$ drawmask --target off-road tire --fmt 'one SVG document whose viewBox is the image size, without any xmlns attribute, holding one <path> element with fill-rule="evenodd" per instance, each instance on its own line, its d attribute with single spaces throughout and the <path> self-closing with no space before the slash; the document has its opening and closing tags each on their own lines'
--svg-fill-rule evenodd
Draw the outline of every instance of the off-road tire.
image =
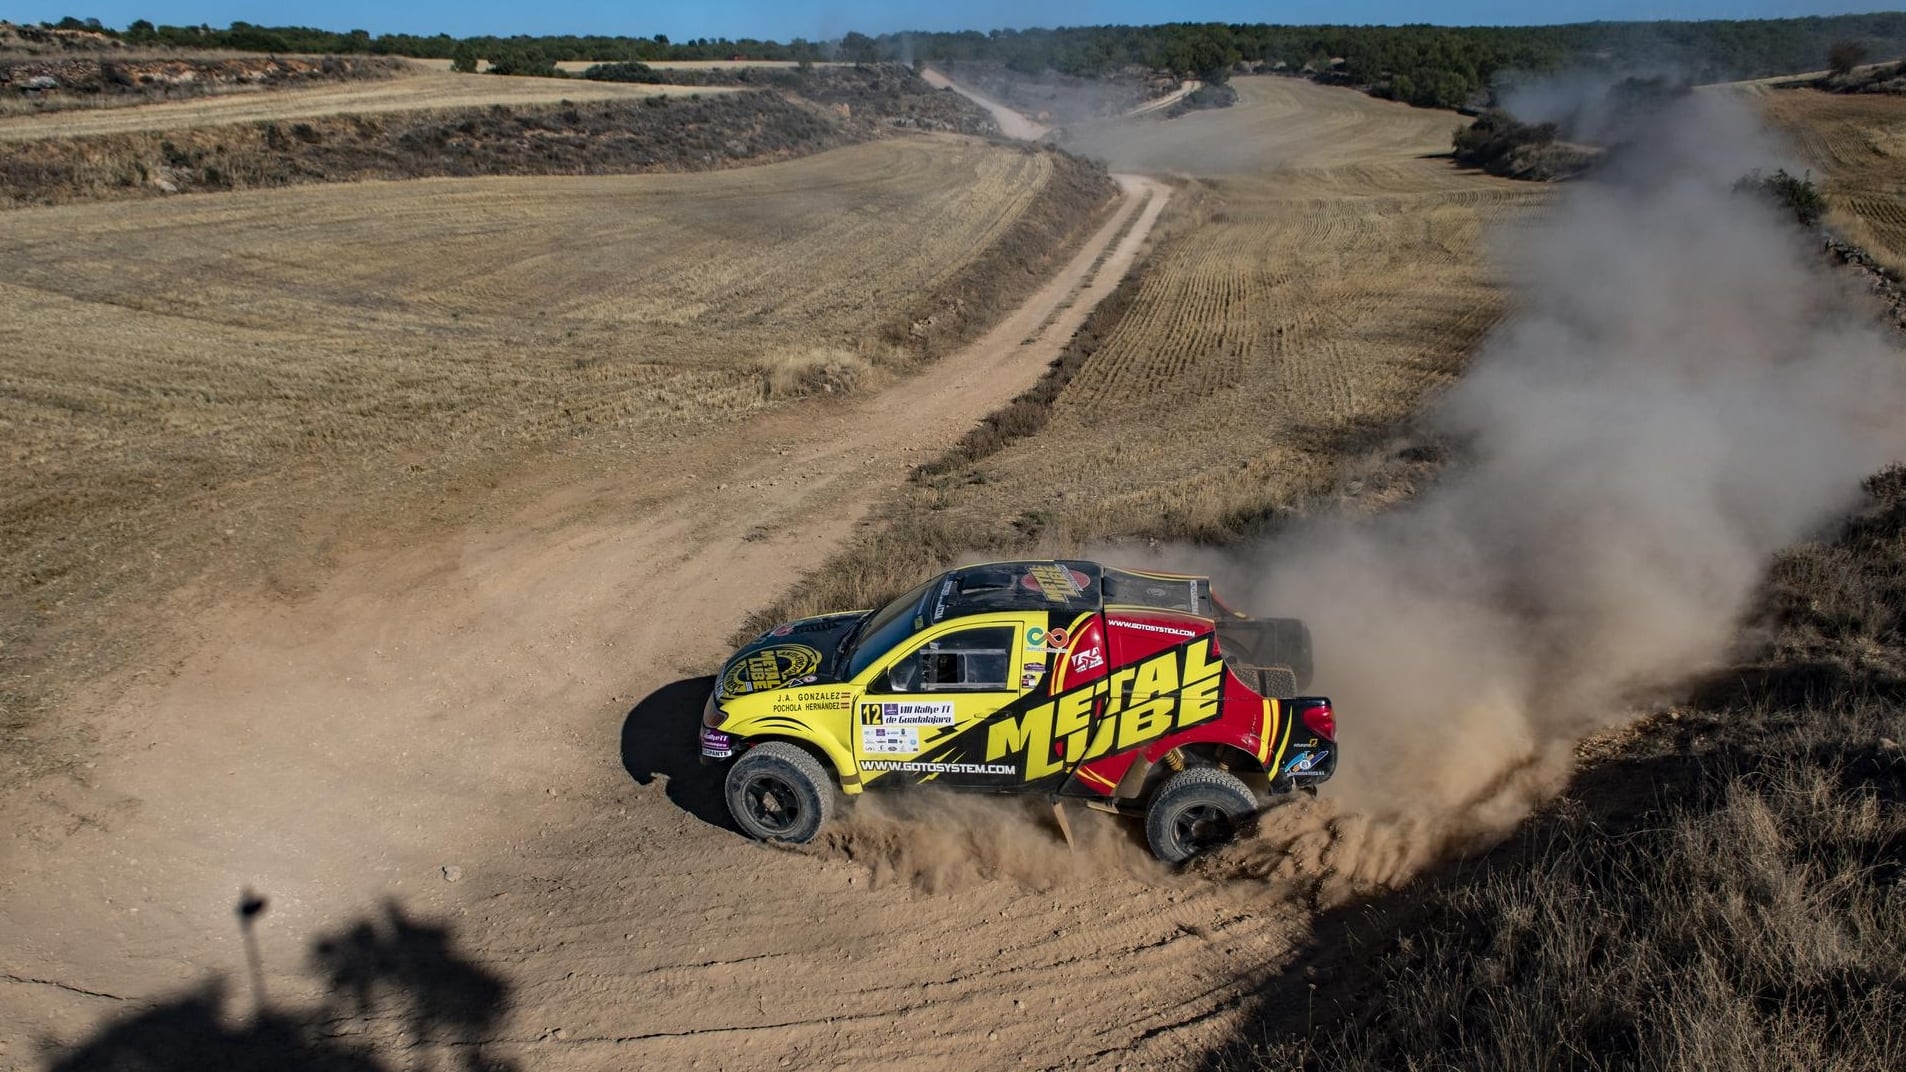
<svg viewBox="0 0 1906 1072">
<path fill-rule="evenodd" d="M 803 843 L 811 841 L 831 817 L 837 792 L 830 774 L 814 756 L 792 744 L 772 740 L 749 749 L 729 770 L 723 792 L 731 815 L 741 831 L 758 840 Z"/>
<path fill-rule="evenodd" d="M 1159 786 L 1146 809 L 1145 822 L 1148 845 L 1156 857 L 1167 864 L 1177 864 L 1231 839 L 1258 811 L 1258 802 L 1249 787 L 1233 774 L 1211 767 L 1195 767 L 1171 775 Z"/>
</svg>

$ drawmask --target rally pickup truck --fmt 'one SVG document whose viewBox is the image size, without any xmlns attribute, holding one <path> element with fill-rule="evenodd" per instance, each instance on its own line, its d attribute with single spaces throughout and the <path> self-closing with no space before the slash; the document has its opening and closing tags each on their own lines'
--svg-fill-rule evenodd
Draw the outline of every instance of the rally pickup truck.
<svg viewBox="0 0 1906 1072">
<path fill-rule="evenodd" d="M 704 711 L 699 743 L 704 762 L 726 764 L 725 799 L 739 829 L 758 839 L 803 843 L 816 836 L 835 809 L 837 796 L 925 783 L 964 790 L 1046 794 L 1066 830 L 1063 800 L 1142 818 L 1153 854 L 1175 864 L 1221 842 L 1279 795 L 1327 780 L 1337 765 L 1334 716 L 1327 698 L 1300 695 L 1312 675 L 1309 631 L 1296 619 L 1253 619 L 1222 606 L 1205 577 L 1121 570 L 1078 559 L 968 565 L 933 578 L 876 610 L 824 615 L 775 626 L 739 651 L 722 667 Z"/>
</svg>

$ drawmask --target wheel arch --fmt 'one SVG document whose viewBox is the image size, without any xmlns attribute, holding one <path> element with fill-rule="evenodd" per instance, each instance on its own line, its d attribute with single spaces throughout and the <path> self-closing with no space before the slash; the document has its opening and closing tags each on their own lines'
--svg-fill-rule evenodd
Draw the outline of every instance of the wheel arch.
<svg viewBox="0 0 1906 1072">
<path fill-rule="evenodd" d="M 747 736 L 744 740 L 746 748 L 751 749 L 758 745 L 776 741 L 792 745 L 810 754 L 835 775 L 836 782 L 844 794 L 856 794 L 862 791 L 862 786 L 851 755 L 836 742 L 827 742 L 817 737 L 810 737 L 784 732 L 764 732 Z"/>
<path fill-rule="evenodd" d="M 1218 740 L 1204 740 L 1185 743 L 1162 751 L 1155 757 L 1141 754 L 1128 769 L 1113 793 L 1114 799 L 1141 804 L 1148 801 L 1159 785 L 1177 770 L 1195 766 L 1217 767 L 1236 775 L 1254 790 L 1264 794 L 1269 791 L 1270 777 L 1267 767 L 1251 752 L 1237 745 Z"/>
</svg>

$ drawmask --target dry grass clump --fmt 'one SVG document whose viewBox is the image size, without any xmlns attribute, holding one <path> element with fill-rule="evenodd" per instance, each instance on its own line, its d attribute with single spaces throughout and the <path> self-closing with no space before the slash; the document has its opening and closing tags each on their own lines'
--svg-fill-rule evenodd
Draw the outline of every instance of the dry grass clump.
<svg viewBox="0 0 1906 1072">
<path fill-rule="evenodd" d="M 835 347 L 806 347 L 780 350 L 764 357 L 760 366 L 764 395 L 771 399 L 788 399 L 818 394 L 829 395 L 846 395 L 864 387 L 869 381 L 873 368 L 867 359 L 856 353 Z"/>
</svg>

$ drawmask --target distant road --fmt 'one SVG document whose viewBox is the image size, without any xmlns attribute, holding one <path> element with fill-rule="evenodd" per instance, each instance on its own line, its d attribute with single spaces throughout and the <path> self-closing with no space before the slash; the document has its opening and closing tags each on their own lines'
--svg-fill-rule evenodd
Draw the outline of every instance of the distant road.
<svg viewBox="0 0 1906 1072">
<path fill-rule="evenodd" d="M 920 73 L 923 79 L 937 88 L 950 89 L 965 96 L 989 111 L 1007 137 L 1028 141 L 1036 141 L 1046 136 L 1052 128 L 1031 119 L 1009 107 L 971 89 L 954 82 L 942 73 L 931 68 L 923 68 Z"/>
</svg>

